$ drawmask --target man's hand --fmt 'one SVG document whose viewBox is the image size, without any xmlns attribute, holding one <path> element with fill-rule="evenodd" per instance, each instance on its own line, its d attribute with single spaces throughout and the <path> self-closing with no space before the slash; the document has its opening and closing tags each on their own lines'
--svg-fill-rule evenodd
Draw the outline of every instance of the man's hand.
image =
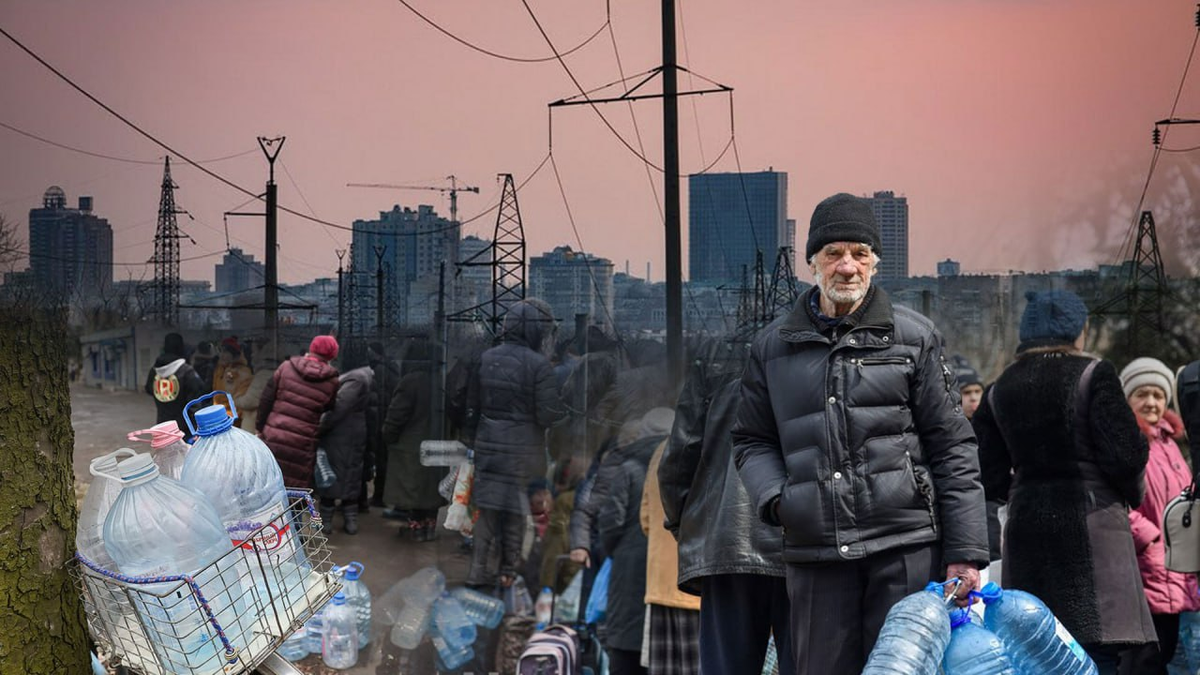
<svg viewBox="0 0 1200 675">
<path fill-rule="evenodd" d="M 582 564 L 586 567 L 590 568 L 590 555 L 587 549 L 581 548 L 570 550 L 569 554 L 570 560 L 578 564 Z"/>
<path fill-rule="evenodd" d="M 952 563 L 947 566 L 947 579 L 959 578 L 963 581 L 956 594 L 956 604 L 961 607 L 967 607 L 972 603 L 968 593 L 974 590 L 978 590 L 980 585 L 980 578 L 979 571 L 975 565 L 970 563 Z"/>
</svg>

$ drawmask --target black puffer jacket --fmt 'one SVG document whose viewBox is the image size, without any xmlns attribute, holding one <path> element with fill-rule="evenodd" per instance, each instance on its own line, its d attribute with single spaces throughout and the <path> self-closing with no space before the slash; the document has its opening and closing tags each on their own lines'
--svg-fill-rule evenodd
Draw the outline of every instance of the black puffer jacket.
<svg viewBox="0 0 1200 675">
<path fill-rule="evenodd" d="M 962 413 L 953 374 L 944 361 L 942 337 L 925 317 L 905 308 L 893 308 L 883 289 L 874 288 L 856 323 L 844 322 L 826 335 L 817 329 L 807 309 L 815 287 L 789 315 L 772 323 L 756 338 L 742 382 L 742 399 L 733 436 L 738 469 L 760 516 L 771 523 L 773 502 L 778 498 L 778 516 L 784 528 L 784 560 L 796 563 L 857 559 L 902 546 L 940 540 L 944 562 L 988 563 L 986 516 L 974 433 Z"/>
<path fill-rule="evenodd" d="M 514 304 L 505 317 L 502 343 L 483 353 L 477 392 L 471 397 L 478 399 L 479 420 L 475 436 L 475 479 L 473 496 L 477 507 L 519 513 L 527 512 L 526 489 L 529 481 L 546 476 L 546 429 L 564 417 L 566 413 L 550 363 L 540 350 L 546 337 L 552 333 L 553 317 L 550 308 L 540 300 L 530 299 Z"/>
<path fill-rule="evenodd" d="M 323 497 L 357 501 L 361 488 L 368 437 L 367 413 L 374 400 L 374 393 L 372 385 L 374 375 L 370 367 L 363 366 L 341 374 L 334 406 L 321 417 L 318 432 L 321 447 L 325 449 L 337 478 L 336 484 L 321 493 Z"/>
<path fill-rule="evenodd" d="M 666 518 L 665 525 L 678 541 L 678 583 L 680 590 L 699 595 L 701 577 L 728 574 L 749 574 L 784 577 L 781 530 L 759 520 L 733 461 L 732 430 L 740 397 L 740 379 L 748 344 L 720 341 L 705 358 L 694 363 L 678 401 L 674 429 L 658 468 L 659 488 Z"/>
</svg>

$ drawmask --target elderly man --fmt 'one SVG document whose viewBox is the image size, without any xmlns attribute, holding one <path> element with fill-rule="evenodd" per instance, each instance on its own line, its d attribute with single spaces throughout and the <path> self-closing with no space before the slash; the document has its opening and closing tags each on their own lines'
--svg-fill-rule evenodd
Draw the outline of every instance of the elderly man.
<svg viewBox="0 0 1200 675">
<path fill-rule="evenodd" d="M 871 284 L 882 252 L 879 231 L 869 201 L 840 193 L 818 204 L 811 219 L 806 255 L 817 285 L 800 299 L 792 312 L 764 329 L 755 341 L 742 381 L 742 397 L 732 435 L 739 472 L 761 519 L 782 526 L 796 670 L 801 675 L 860 673 L 891 605 L 935 579 L 961 577 L 960 604 L 979 581 L 978 570 L 989 563 L 984 499 L 973 432 L 961 410 L 956 382 L 944 358 L 942 337 L 928 320 L 907 308 L 893 306 L 883 290 Z"/>
</svg>

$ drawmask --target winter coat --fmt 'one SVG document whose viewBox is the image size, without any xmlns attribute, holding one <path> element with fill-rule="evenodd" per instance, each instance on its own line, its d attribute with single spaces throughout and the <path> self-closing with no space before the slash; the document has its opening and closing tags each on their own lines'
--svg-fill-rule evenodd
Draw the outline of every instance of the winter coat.
<svg viewBox="0 0 1200 675">
<path fill-rule="evenodd" d="M 482 356 L 477 393 L 479 419 L 475 437 L 475 480 L 472 497 L 479 508 L 521 513 L 527 512 L 526 488 L 531 480 L 545 477 L 547 465 L 545 430 L 566 415 L 548 359 L 539 351 L 553 321 L 549 308 L 539 300 L 525 300 L 512 306 L 505 318 L 501 344 L 486 351 Z"/>
<path fill-rule="evenodd" d="M 569 550 L 584 549 L 593 554 L 603 552 L 598 548 L 599 542 L 594 538 L 596 527 L 596 512 L 607 495 L 611 480 L 611 474 L 617 470 L 621 461 L 616 453 L 608 448 L 615 448 L 615 441 L 611 441 L 600 448 L 599 453 L 590 465 L 587 473 L 576 489 L 574 505 L 570 516 L 568 530 Z M 606 474 L 605 479 L 601 478 L 602 473 Z"/>
<path fill-rule="evenodd" d="M 988 391 L 972 420 L 979 439 L 983 480 L 989 499 L 1008 499 L 1008 515 L 1003 535 L 1002 586 L 1025 590 L 1042 599 L 1075 638 L 1083 645 L 1135 645 L 1157 640 L 1143 591 L 1127 509 L 1140 503 L 1148 448 L 1124 395 L 1114 366 L 1106 361 L 1098 361 L 1085 388 L 1080 386 L 1081 376 L 1092 360 L 1082 355 L 1052 352 L 1026 355 L 1008 367 Z"/>
<path fill-rule="evenodd" d="M 296 356 L 289 359 L 276 370 L 261 397 L 256 425 L 264 440 L 273 453 L 282 470 L 287 487 L 311 488 L 318 442 L 318 429 L 321 416 L 334 405 L 339 384 L 338 371 L 328 363 L 316 357 Z"/>
<path fill-rule="evenodd" d="M 253 433 L 257 427 L 258 410 L 262 395 L 267 386 L 273 380 L 274 369 L 264 366 L 254 372 L 249 385 L 246 390 L 240 397 L 236 396 L 234 401 L 239 413 L 242 428 Z"/>
<path fill-rule="evenodd" d="M 162 353 L 148 373 L 145 388 L 146 393 L 154 396 L 156 405 L 156 423 L 175 420 L 188 439 L 192 436 L 185 420 L 184 409 L 187 404 L 205 393 L 205 385 L 199 376 L 183 357 L 172 354 Z"/>
<path fill-rule="evenodd" d="M 576 494 L 575 488 L 561 491 L 555 498 L 548 524 L 542 539 L 543 545 L 543 556 L 539 578 L 541 587 L 552 587 L 556 593 L 561 593 L 581 567 L 576 563 L 566 563 L 561 579 L 556 579 L 557 569 L 557 556 L 569 554 L 568 529 Z"/>
<path fill-rule="evenodd" d="M 323 497 L 357 502 L 361 492 L 368 431 L 367 426 L 367 410 L 372 405 L 374 395 L 372 389 L 373 372 L 369 367 L 363 366 L 341 374 L 334 405 L 321 416 L 318 430 L 319 446 L 325 450 L 337 479 L 332 487 L 321 492 Z"/>
<path fill-rule="evenodd" d="M 678 582 L 680 590 L 699 595 L 702 577 L 727 574 L 750 574 L 781 577 L 785 575 L 782 553 L 782 531 L 760 519 L 738 473 L 733 457 L 732 430 L 740 397 L 741 362 L 706 361 L 700 363 L 689 375 L 676 407 L 676 419 L 671 438 L 658 469 L 658 476 L 666 527 L 678 541 Z"/>
<path fill-rule="evenodd" d="M 213 391 L 226 391 L 232 395 L 234 405 L 238 410 L 239 416 L 236 422 L 237 426 L 242 427 L 245 421 L 241 413 L 241 407 L 245 400 L 245 395 L 249 388 L 253 379 L 253 372 L 250 368 L 244 356 L 239 355 L 228 362 L 218 359 L 213 376 L 212 387 Z M 218 395 L 213 398 L 213 404 L 228 406 L 227 396 Z"/>
<path fill-rule="evenodd" d="M 856 321 L 844 321 L 828 336 L 816 327 L 806 308 L 812 295 L 802 298 L 790 314 L 772 323 L 756 337 L 744 375 L 733 440 L 739 472 L 761 518 L 774 525 L 773 503 L 778 497 L 778 518 L 784 529 L 784 561 L 795 563 L 828 562 L 861 558 L 908 545 L 940 541 L 944 562 L 988 563 L 985 503 L 979 477 L 977 448 L 971 426 L 961 412 L 957 383 L 944 358 L 942 337 L 928 319 L 905 307 L 893 308 L 883 289 L 873 288 Z"/>
<path fill-rule="evenodd" d="M 430 394 L 431 380 L 430 368 L 407 373 L 400 379 L 383 422 L 383 440 L 387 444 L 388 458 L 384 501 L 399 510 L 436 510 L 446 503 L 438 491 L 438 485 L 449 470 L 445 467 L 425 467 L 420 462 L 420 443 L 430 438 L 431 416 Z"/>
<path fill-rule="evenodd" d="M 1149 453 L 1145 473 L 1145 495 L 1140 505 L 1128 513 L 1145 595 L 1152 614 L 1175 614 L 1200 610 L 1196 575 L 1175 572 L 1165 569 L 1165 551 L 1161 528 L 1165 506 L 1192 483 L 1192 474 L 1174 439 L 1182 436 L 1184 426 L 1178 415 L 1169 410 L 1153 427 L 1138 417 L 1138 425 L 1149 441 Z"/>
<path fill-rule="evenodd" d="M 700 598 L 678 590 L 678 548 L 674 538 L 664 525 L 664 514 L 657 475 L 663 453 L 670 440 L 660 443 L 649 464 L 640 507 L 640 524 L 648 542 L 646 591 L 645 603 L 695 611 L 700 610 Z"/>
<path fill-rule="evenodd" d="M 597 512 L 600 540 L 612 560 L 612 566 L 606 612 L 607 635 L 605 641 L 607 648 L 641 651 L 645 611 L 644 599 L 646 588 L 647 539 L 641 528 L 639 514 L 643 489 L 649 462 L 655 450 L 665 437 L 658 436 L 645 438 L 617 451 L 621 459 L 614 472 L 610 488 Z"/>
</svg>

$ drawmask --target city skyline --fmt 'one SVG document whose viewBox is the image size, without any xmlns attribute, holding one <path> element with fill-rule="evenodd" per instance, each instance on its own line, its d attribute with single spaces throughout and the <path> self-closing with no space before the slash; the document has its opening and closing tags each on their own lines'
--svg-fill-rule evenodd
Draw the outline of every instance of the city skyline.
<svg viewBox="0 0 1200 675">
<path fill-rule="evenodd" d="M 913 198 L 910 273 L 931 275 L 938 260 L 960 259 L 965 273 L 1081 267 L 1113 262 L 1144 181 L 1153 121 L 1168 116 L 1194 31 L 1192 3 L 1166 2 L 1136 7 L 1116 0 L 1006 3 L 912 0 L 884 5 L 863 0 L 832 5 L 774 2 L 740 13 L 712 0 L 684 6 L 682 64 L 733 87 L 738 144 L 712 170 L 754 172 L 772 166 L 791 175 L 788 206 L 802 241 L 813 204 L 830 193 L 890 189 Z M 197 160 L 247 154 L 204 165 L 259 193 L 267 173 L 253 136 L 281 133 L 289 138 L 275 172 L 283 205 L 345 225 L 398 203 L 416 208 L 423 200 L 446 214 L 446 200 L 398 199 L 344 186 L 353 180 L 437 184 L 452 173 L 483 191 L 459 197 L 464 220 L 494 203 L 499 191 L 491 176 L 509 170 L 522 182 L 546 155 L 546 103 L 578 92 L 557 63 L 523 64 L 496 61 L 448 40 L 393 1 L 368 2 L 351 11 L 315 2 L 210 3 L 167 7 L 143 0 L 96 4 L 64 0 L 57 3 L 10 3 L 0 9 L 0 25 L 120 112 Z M 0 40 L 0 85 L 13 94 L 0 104 L 0 122 L 59 143 L 149 164 L 132 164 L 79 155 L 0 128 L 0 152 L 14 160 L 0 166 L 0 211 L 26 231 L 23 218 L 49 184 L 96 197 L 113 226 L 117 261 L 150 259 L 163 153 L 56 79 L 6 40 Z M 520 194 L 530 251 L 567 243 L 641 271 L 647 259 L 661 279 L 662 247 L 658 210 L 646 170 L 586 107 L 554 112 L 554 166 L 545 166 Z M 521 7 L 483 7 L 413 3 L 442 25 L 493 50 L 524 57 L 545 57 L 549 52 Z M 194 216 L 179 223 L 198 243 L 184 243 L 184 257 L 224 251 L 223 214 L 246 199 L 181 162 L 174 162 L 178 204 Z M 332 274 L 350 236 L 283 214 L 280 220 L 280 280 L 291 283 Z M 707 96 L 680 103 L 684 173 L 712 164 L 729 138 L 729 101 Z M 620 0 L 612 4 L 612 21 L 627 76 L 651 67 L 659 60 L 657 8 Z M 536 1 L 531 5 L 562 52 L 584 40 L 604 20 L 602 3 L 587 8 Z M 617 79 L 615 56 L 604 35 L 566 60 L 587 88 Z M 1176 189 L 1195 169 L 1187 153 L 1164 155 L 1146 205 L 1183 201 Z M 1195 245 L 1192 215 L 1169 209 L 1157 218 L 1164 240 Z M 635 106 L 648 158 L 658 162 L 660 134 L 657 103 Z M 230 219 L 230 243 L 262 259 L 261 222 Z M 633 144 L 635 136 L 624 106 L 607 106 L 605 117 Z M 183 263 L 183 278 L 209 278 L 217 257 Z M 1181 127 L 1168 134 L 1167 147 L 1196 146 L 1200 131 Z M 1182 91 L 1177 115 L 1194 117 L 1200 98 L 1192 85 Z M 559 171 L 582 241 L 573 233 L 552 168 Z M 490 217 L 466 224 L 463 233 L 491 237 Z M 183 30 L 145 32 L 145 17 Z M 649 171 L 661 195 L 661 176 Z"/>
</svg>

